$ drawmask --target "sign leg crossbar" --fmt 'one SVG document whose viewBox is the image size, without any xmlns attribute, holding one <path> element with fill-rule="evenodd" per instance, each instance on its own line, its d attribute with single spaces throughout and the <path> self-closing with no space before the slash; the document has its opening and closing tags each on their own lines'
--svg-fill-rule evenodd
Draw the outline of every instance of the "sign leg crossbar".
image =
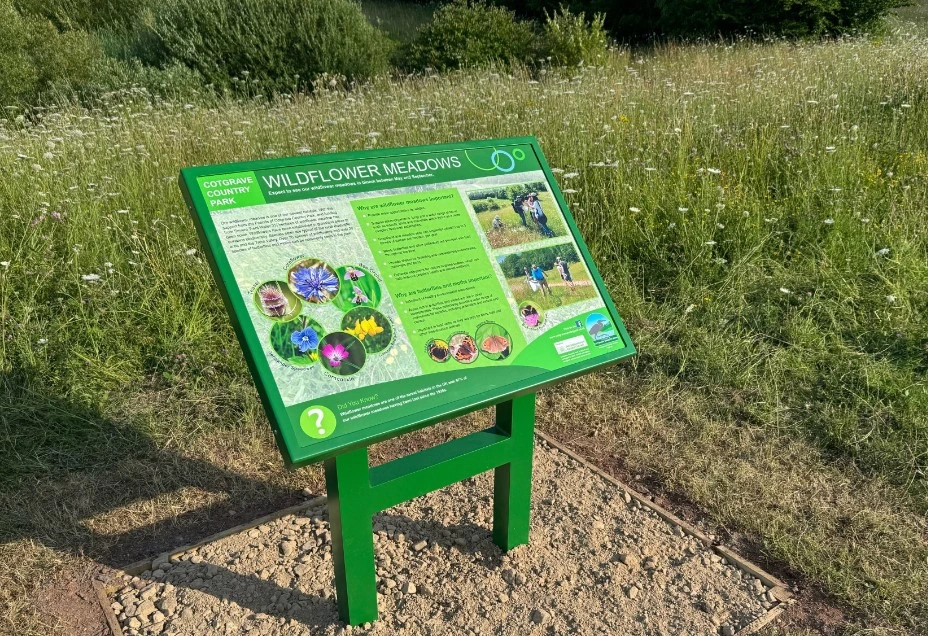
<svg viewBox="0 0 928 636">
<path fill-rule="evenodd" d="M 497 405 L 495 426 L 370 469 L 367 447 L 346 452 L 324 462 L 338 609 L 341 620 L 352 625 L 375 621 L 378 616 L 372 516 L 383 510 L 494 468 L 494 495 L 493 540 L 504 552 L 528 542 L 529 530 L 535 394 L 528 394 Z"/>
</svg>

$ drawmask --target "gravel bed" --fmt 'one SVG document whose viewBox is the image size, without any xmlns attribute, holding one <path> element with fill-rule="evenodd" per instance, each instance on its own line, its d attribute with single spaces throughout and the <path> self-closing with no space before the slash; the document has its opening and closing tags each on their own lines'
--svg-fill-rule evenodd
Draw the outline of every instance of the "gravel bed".
<svg viewBox="0 0 928 636">
<path fill-rule="evenodd" d="M 410 635 L 583 634 L 732 635 L 770 609 L 775 600 L 763 583 L 742 571 L 572 459 L 540 442 L 536 445 L 531 543 L 504 555 L 491 541 L 492 473 L 488 473 L 385 511 L 374 518 L 380 621 L 353 628 L 341 625 L 336 613 L 329 529 L 323 504 L 154 563 L 152 569 L 134 578 L 124 574 L 123 586 L 113 594 L 112 607 L 126 635 L 252 634 L 263 635 L 405 634 Z"/>
</svg>

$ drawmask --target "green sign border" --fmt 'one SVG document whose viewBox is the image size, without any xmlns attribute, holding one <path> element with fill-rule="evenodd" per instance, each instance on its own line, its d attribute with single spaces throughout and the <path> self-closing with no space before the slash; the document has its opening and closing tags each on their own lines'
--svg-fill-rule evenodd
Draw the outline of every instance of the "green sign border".
<svg viewBox="0 0 928 636">
<path fill-rule="evenodd" d="M 218 286 L 272 428 L 279 448 L 288 467 L 295 468 L 331 458 L 346 451 L 363 447 L 455 417 L 528 394 L 635 354 L 636 350 L 576 225 L 561 191 L 535 137 L 509 138 L 445 144 L 346 152 L 185 168 L 180 171 L 180 188 L 193 217 L 200 241 Z M 225 254 L 210 211 L 198 185 L 198 178 L 280 168 L 286 168 L 344 161 L 393 157 L 405 157 L 439 151 L 491 150 L 513 145 L 529 145 L 533 150 L 554 196 L 562 211 L 574 240 L 625 346 L 596 357 L 552 371 L 533 376 L 530 382 L 520 381 L 473 394 L 469 398 L 443 403 L 427 408 L 410 418 L 392 420 L 301 447 L 293 431 L 294 424 L 280 395 L 269 365 L 251 322 L 246 305 Z M 320 193 L 317 199 L 335 193 Z M 384 189 L 400 187 L 387 185 Z"/>
</svg>

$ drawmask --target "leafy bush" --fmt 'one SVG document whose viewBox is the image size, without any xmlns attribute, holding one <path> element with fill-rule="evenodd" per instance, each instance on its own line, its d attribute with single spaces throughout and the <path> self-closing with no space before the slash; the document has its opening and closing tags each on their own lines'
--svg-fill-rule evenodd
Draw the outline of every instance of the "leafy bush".
<svg viewBox="0 0 928 636">
<path fill-rule="evenodd" d="M 23 15 L 7 0 L 0 0 L 0 105 L 25 104 L 33 105 L 66 94 L 71 94 L 93 75 L 95 67 L 102 59 L 102 52 L 98 41 L 90 34 L 78 30 L 61 33 L 48 19 Z"/>
<path fill-rule="evenodd" d="M 607 54 L 608 46 L 603 14 L 597 14 L 588 23 L 584 13 L 574 14 L 562 5 L 558 13 L 547 14 L 542 33 L 542 50 L 556 64 L 566 66 L 575 66 L 582 63 L 593 64 L 601 62 Z"/>
<path fill-rule="evenodd" d="M 152 4 L 152 0 L 15 0 L 15 5 L 23 15 L 46 18 L 62 29 L 84 29 L 91 30 L 119 24 L 130 24 L 138 13 L 148 5 Z"/>
<path fill-rule="evenodd" d="M 110 94 L 124 95 L 129 94 L 139 94 L 143 97 L 158 97 L 169 99 L 198 100 L 207 103 L 212 92 L 204 90 L 204 81 L 199 73 L 178 62 L 171 63 L 162 68 L 146 65 L 135 59 L 125 60 L 105 56 L 94 68 L 90 77 L 73 94 L 84 103 L 91 103 Z"/>
<path fill-rule="evenodd" d="M 767 33 L 798 37 L 833 35 L 871 28 L 884 18 L 891 9 L 907 4 L 907 0 L 710 0 L 569 0 L 566 5 L 572 12 L 605 13 L 605 27 L 617 36 L 632 37 L 650 34 L 662 34 L 680 37 L 725 35 L 748 32 Z M 506 5 L 525 15 L 541 16 L 556 9 L 563 0 L 500 0 Z"/>
<path fill-rule="evenodd" d="M 391 44 L 385 35 L 367 22 L 356 0 L 168 0 L 157 12 L 154 29 L 170 59 L 181 61 L 218 87 L 246 87 L 268 93 L 292 91 L 296 88 L 308 88 L 315 77 L 322 73 L 341 75 L 350 80 L 367 78 L 387 70 Z"/>
<path fill-rule="evenodd" d="M 534 27 L 532 23 L 516 19 L 515 14 L 505 8 L 489 5 L 483 0 L 453 0 L 436 11 L 431 21 L 421 28 L 407 55 L 407 62 L 415 68 L 433 68 L 440 71 L 451 68 L 480 66 L 495 62 L 508 63 L 527 60 L 534 55 L 533 43 Z"/>
</svg>

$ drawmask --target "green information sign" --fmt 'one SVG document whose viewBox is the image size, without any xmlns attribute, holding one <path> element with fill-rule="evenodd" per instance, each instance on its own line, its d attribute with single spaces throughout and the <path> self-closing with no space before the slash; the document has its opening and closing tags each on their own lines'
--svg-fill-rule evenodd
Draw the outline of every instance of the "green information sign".
<svg viewBox="0 0 928 636">
<path fill-rule="evenodd" d="M 510 139 L 323 155 L 184 169 L 180 183 L 286 462 L 293 467 L 308 464 L 478 408 L 510 399 L 635 353 L 633 345 L 592 261 L 535 138 Z"/>
<path fill-rule="evenodd" d="M 378 618 L 372 514 L 490 469 L 494 470 L 493 540 L 503 551 L 528 542 L 534 421 L 534 393 L 540 388 L 635 353 L 535 138 L 512 139 L 360 152 L 185 169 L 180 182 L 285 460 L 293 467 L 324 459 L 339 615 L 354 626 Z M 496 405 L 494 427 L 370 468 L 369 444 L 482 407 Z"/>
</svg>

